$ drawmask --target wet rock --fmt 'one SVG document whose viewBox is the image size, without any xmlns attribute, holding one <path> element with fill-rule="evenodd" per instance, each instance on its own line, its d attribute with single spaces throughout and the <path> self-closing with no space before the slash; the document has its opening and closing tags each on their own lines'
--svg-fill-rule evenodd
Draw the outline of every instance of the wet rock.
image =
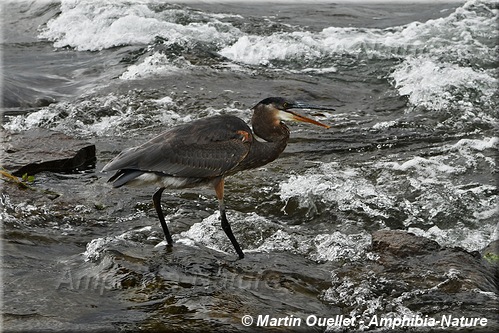
<svg viewBox="0 0 499 333">
<path fill-rule="evenodd" d="M 2 144 L 3 152 L 2 167 L 17 177 L 24 174 L 33 175 L 42 171 L 63 172 L 68 173 L 93 167 L 96 161 L 96 149 L 94 144 L 73 138 L 62 133 L 39 128 L 35 128 L 24 132 L 18 133 L 2 132 Z"/>
<path fill-rule="evenodd" d="M 483 249 L 482 254 L 484 258 L 488 263 L 496 266 L 499 265 L 499 240 L 494 240 L 496 241 L 491 242 L 488 246 Z"/>
<path fill-rule="evenodd" d="M 486 247 L 481 251 L 484 264 L 488 267 L 494 272 L 495 276 L 495 281 L 497 289 L 499 290 L 499 240 L 495 240 Z"/>
<path fill-rule="evenodd" d="M 331 304 L 339 305 L 343 311 L 359 316 L 367 322 L 374 314 L 381 316 L 391 313 L 400 316 L 409 313 L 418 313 L 434 318 L 440 318 L 444 315 L 455 314 L 466 317 L 484 317 L 488 319 L 487 329 L 493 330 L 499 328 L 498 316 L 490 316 L 491 309 L 498 309 L 497 296 L 496 268 L 485 260 L 479 252 L 470 252 L 460 248 L 443 247 L 432 240 L 400 230 L 383 230 L 372 233 L 372 258 L 364 261 L 349 262 L 334 271 L 335 275 L 330 288 L 324 292 L 323 299 Z"/>
<path fill-rule="evenodd" d="M 372 236 L 372 246 L 374 251 L 381 252 L 387 252 L 400 257 L 404 257 L 413 255 L 430 253 L 440 249 L 440 245 L 436 242 L 432 240 L 406 232 L 398 230 L 379 230 L 381 231 L 374 232 Z"/>
<path fill-rule="evenodd" d="M 484 291 L 496 292 L 497 288 L 494 277 L 494 269 L 485 265 L 479 252 L 469 252 L 461 248 L 450 248 L 442 247 L 435 241 L 400 230 L 382 230 L 372 233 L 372 249 L 380 255 L 378 262 L 382 264 L 385 270 L 390 271 L 395 269 L 401 271 L 412 280 L 417 280 L 419 276 L 426 276 L 425 280 L 431 284 L 423 286 L 428 287 L 433 283 L 441 290 L 449 292 L 457 292 L 461 290 L 470 290 L 478 288 Z M 426 283 L 421 281 L 416 283 L 422 286 Z"/>
</svg>

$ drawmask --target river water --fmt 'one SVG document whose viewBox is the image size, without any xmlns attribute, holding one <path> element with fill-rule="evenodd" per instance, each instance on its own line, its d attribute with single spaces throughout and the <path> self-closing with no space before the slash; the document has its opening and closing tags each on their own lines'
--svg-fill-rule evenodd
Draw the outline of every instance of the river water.
<svg viewBox="0 0 499 333">
<path fill-rule="evenodd" d="M 498 1 L 394 3 L 324 2 L 276 4 L 242 2 L 176 4 L 159 1 L 102 1 L 10 2 L 3 7 L 3 128 L 20 132 L 41 126 L 95 143 L 97 150 L 96 168 L 73 174 L 37 173 L 33 187 L 58 193 L 56 200 L 45 195 L 2 193 L 4 329 L 15 331 L 192 331 L 252 331 L 240 323 L 244 314 L 298 317 L 346 315 L 359 319 L 376 314 L 432 315 L 451 308 L 466 312 L 466 306 L 453 304 L 452 297 L 429 300 L 424 311 L 407 305 L 432 288 L 414 290 L 382 303 L 370 284 L 350 286 L 337 281 L 337 272 L 345 264 L 360 264 L 377 260 L 371 248 L 371 233 L 381 229 L 409 231 L 436 241 L 442 246 L 478 251 L 499 238 L 497 174 L 498 133 L 497 58 Z M 305 125 L 291 125 L 291 139 L 280 159 L 262 168 L 234 175 L 226 180 L 227 216 L 247 258 L 239 261 L 219 224 L 217 202 L 211 189 L 166 192 L 162 204 L 176 244 L 172 251 L 167 251 L 151 200 L 154 189 L 112 188 L 105 182 L 110 175 L 101 173 L 102 166 L 123 149 L 145 141 L 172 126 L 215 114 L 232 114 L 250 121 L 250 107 L 268 96 L 281 96 L 337 108 L 314 116 L 332 127 L 328 129 Z M 476 306 L 491 310 L 482 316 L 497 316 L 497 293 L 475 289 Z M 313 331 L 338 331 L 338 326 L 306 327 Z M 340 286 L 348 293 L 341 303 L 335 292 Z"/>
</svg>

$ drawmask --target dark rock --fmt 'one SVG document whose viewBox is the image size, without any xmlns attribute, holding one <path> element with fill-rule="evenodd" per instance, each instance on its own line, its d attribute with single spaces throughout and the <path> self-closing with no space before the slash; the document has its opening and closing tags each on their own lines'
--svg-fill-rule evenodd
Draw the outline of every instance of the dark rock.
<svg viewBox="0 0 499 333">
<path fill-rule="evenodd" d="M 486 291 L 496 291 L 496 285 L 494 279 L 494 271 L 483 262 L 478 252 L 469 252 L 461 248 L 452 248 L 442 247 L 435 241 L 400 230 L 383 230 L 372 233 L 372 249 L 380 255 L 378 262 L 382 264 L 387 271 L 398 270 L 405 272 L 401 275 L 406 276 L 412 280 L 417 280 L 419 276 L 426 275 L 425 281 L 435 285 L 441 290 L 453 293 L 462 290 L 470 290 L 477 288 Z M 416 284 L 424 285 L 424 281 L 420 281 Z"/>
<path fill-rule="evenodd" d="M 499 240 L 495 240 L 482 250 L 481 252 L 484 264 L 488 267 L 494 271 L 496 287 L 499 291 Z"/>
<path fill-rule="evenodd" d="M 496 266 L 499 265 L 499 240 L 495 240 L 482 250 L 482 254 L 484 258 L 488 263 Z"/>
<path fill-rule="evenodd" d="M 49 105 L 57 102 L 56 100 L 50 97 L 47 97 L 43 98 L 39 98 L 35 101 L 34 105 L 37 107 L 45 107 Z"/>
<path fill-rule="evenodd" d="M 440 318 L 444 315 L 455 314 L 466 317 L 485 317 L 489 320 L 486 328 L 496 332 L 499 324 L 496 316 L 488 315 L 495 312 L 498 306 L 496 297 L 497 291 L 497 277 L 495 269 L 480 253 L 467 251 L 461 248 L 444 247 L 429 239 L 399 230 L 385 230 L 372 233 L 373 260 L 347 262 L 335 272 L 335 279 L 327 293 L 327 302 L 341 306 L 344 311 L 370 314 L 366 318 L 371 316 L 373 309 L 369 302 L 358 302 L 359 295 L 369 295 L 370 299 L 376 299 L 376 314 L 381 315 L 394 311 L 401 315 L 406 309 L 434 318 Z M 496 257 L 489 254 L 490 259 Z"/>
<path fill-rule="evenodd" d="M 2 167 L 17 177 L 24 174 L 33 175 L 43 171 L 62 172 L 69 173 L 94 167 L 96 160 L 96 149 L 94 144 L 82 141 L 68 136 L 62 133 L 38 128 L 18 133 L 2 132 Z"/>
<path fill-rule="evenodd" d="M 372 246 L 374 251 L 381 252 L 389 252 L 400 257 L 429 253 L 440 249 L 440 245 L 435 241 L 403 231 L 397 230 L 381 230 L 373 233 L 372 236 Z"/>
</svg>

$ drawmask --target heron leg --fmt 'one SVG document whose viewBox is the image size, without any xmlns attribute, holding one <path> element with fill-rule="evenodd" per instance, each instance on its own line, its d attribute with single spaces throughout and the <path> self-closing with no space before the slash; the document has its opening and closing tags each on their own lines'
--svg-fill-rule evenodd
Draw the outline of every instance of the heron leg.
<svg viewBox="0 0 499 333">
<path fill-rule="evenodd" d="M 173 242 L 172 238 L 168 229 L 161 207 L 161 202 L 160 204 L 161 198 L 162 192 L 163 192 L 165 188 L 161 188 L 153 194 L 153 203 L 155 208 L 162 227 L 167 242 L 169 246 L 172 246 Z"/>
<path fill-rule="evenodd" d="M 244 259 L 244 254 L 234 236 L 229 223 L 226 216 L 225 206 L 223 198 L 224 194 L 224 179 L 220 178 L 215 184 L 215 189 L 217 197 L 219 201 L 219 208 L 222 228 L 231 242 L 240 259 Z"/>
</svg>

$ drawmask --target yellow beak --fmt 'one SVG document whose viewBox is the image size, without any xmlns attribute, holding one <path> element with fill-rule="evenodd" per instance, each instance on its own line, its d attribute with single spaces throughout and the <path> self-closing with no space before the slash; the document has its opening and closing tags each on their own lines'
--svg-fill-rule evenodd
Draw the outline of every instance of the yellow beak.
<svg viewBox="0 0 499 333">
<path fill-rule="evenodd" d="M 313 119 L 304 116 L 289 110 L 283 111 L 279 110 L 279 119 L 284 120 L 302 122 L 310 123 L 315 125 L 324 127 L 329 129 L 331 127 L 330 126 L 319 122 Z"/>
</svg>

